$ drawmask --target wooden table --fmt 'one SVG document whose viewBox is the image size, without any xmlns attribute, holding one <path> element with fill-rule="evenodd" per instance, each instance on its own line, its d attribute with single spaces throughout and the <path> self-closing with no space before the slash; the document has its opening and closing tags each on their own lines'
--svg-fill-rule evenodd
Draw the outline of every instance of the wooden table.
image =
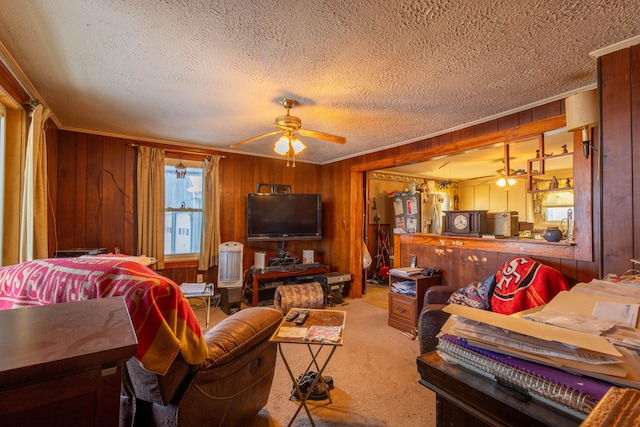
<svg viewBox="0 0 640 427">
<path fill-rule="evenodd" d="M 0 423 L 3 427 L 33 425 L 60 426 L 83 425 L 117 426 L 119 422 L 120 393 L 123 362 L 136 355 L 137 341 L 123 297 L 116 297 L 77 302 L 4 310 L 0 312 Z"/>
<path fill-rule="evenodd" d="M 524 400 L 520 394 L 500 385 L 495 381 L 482 376 L 457 365 L 446 362 L 435 351 L 417 357 L 417 365 L 421 378 L 419 382 L 436 393 L 436 418 L 437 426 L 511 426 L 515 427 L 530 426 L 550 426 L 565 427 L 578 426 L 581 420 L 549 405 L 533 400 Z"/>
</svg>

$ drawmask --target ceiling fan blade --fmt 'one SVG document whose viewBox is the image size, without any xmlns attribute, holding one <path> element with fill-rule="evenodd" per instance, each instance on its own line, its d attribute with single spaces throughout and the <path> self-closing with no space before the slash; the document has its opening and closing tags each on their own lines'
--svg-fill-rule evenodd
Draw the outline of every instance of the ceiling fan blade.
<svg viewBox="0 0 640 427">
<path fill-rule="evenodd" d="M 486 176 L 475 178 L 475 180 L 479 180 L 482 179 L 484 180 L 478 183 L 476 184 L 478 185 L 483 185 L 489 183 L 494 183 L 501 177 L 493 175 L 488 175 L 490 176 Z"/>
<path fill-rule="evenodd" d="M 235 143 L 229 147 L 232 148 L 237 147 L 244 144 L 260 139 L 274 135 L 281 133 L 280 129 L 272 132 L 264 134 L 248 139 Z"/>
<path fill-rule="evenodd" d="M 311 130 L 301 129 L 297 131 L 304 136 L 323 140 L 335 143 L 342 144 L 346 144 L 346 138 L 315 131 Z"/>
</svg>

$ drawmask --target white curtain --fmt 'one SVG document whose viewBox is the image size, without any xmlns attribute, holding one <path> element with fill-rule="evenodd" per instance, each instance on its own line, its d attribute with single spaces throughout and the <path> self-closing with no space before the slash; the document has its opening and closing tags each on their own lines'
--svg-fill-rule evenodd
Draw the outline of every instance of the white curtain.
<svg viewBox="0 0 640 427">
<path fill-rule="evenodd" d="M 203 162 L 203 198 L 204 202 L 203 211 L 203 225 L 198 270 L 203 271 L 207 270 L 212 266 L 218 264 L 220 237 L 219 233 L 220 211 L 219 168 L 219 163 L 222 156 L 212 156 L 207 158 Z"/>
<path fill-rule="evenodd" d="M 4 235 L 3 231 L 4 227 L 4 217 L 5 195 L 5 173 L 7 169 L 5 164 L 6 142 L 6 107 L 0 102 L 0 165 L 3 169 L 0 173 L 0 265 L 2 265 L 4 246 Z"/>
<path fill-rule="evenodd" d="M 48 190 L 47 170 L 46 139 L 45 124 L 52 112 L 38 104 L 31 113 L 31 121 L 28 132 L 24 176 L 23 196 L 21 214 L 20 237 L 20 252 L 19 261 L 21 262 L 48 257 L 47 188 Z"/>
<path fill-rule="evenodd" d="M 164 269 L 164 240 L 165 214 L 164 171 L 165 155 L 164 150 L 151 147 L 139 146 L 137 160 L 137 221 L 138 225 L 137 248 L 137 255 L 143 255 L 156 258 L 158 262 L 153 266 L 158 269 Z"/>
</svg>

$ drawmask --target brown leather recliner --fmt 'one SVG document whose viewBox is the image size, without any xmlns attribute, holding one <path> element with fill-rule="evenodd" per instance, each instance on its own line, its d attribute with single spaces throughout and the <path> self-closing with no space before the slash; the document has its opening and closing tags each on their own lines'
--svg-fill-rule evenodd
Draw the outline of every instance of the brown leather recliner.
<svg viewBox="0 0 640 427">
<path fill-rule="evenodd" d="M 255 307 L 242 310 L 202 333 L 191 307 L 176 283 L 135 261 L 118 256 L 98 256 L 86 258 L 64 258 L 36 260 L 0 268 L 0 310 L 59 303 L 96 298 L 124 297 L 138 341 L 137 354 L 123 365 L 121 395 L 120 422 L 121 426 L 225 426 L 246 425 L 252 421 L 268 400 L 276 362 L 276 345 L 268 340 L 282 320 L 281 312 L 271 308 Z"/>
<path fill-rule="evenodd" d="M 135 358 L 130 359 L 124 368 L 121 404 L 121 425 L 136 426 L 236 426 L 249 425 L 267 402 L 273 378 L 276 359 L 276 346 L 268 340 L 281 321 L 282 315 L 279 311 L 264 307 L 252 307 L 238 312 L 204 332 L 208 348 L 208 355 L 205 361 L 198 366 L 189 365 L 179 355 L 166 374 L 161 375 L 145 370 Z"/>
</svg>

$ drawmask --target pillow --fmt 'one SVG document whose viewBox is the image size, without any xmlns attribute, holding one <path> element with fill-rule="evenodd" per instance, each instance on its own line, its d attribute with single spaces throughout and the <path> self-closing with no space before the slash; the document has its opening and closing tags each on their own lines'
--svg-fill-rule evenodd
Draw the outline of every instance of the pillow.
<svg viewBox="0 0 640 427">
<path fill-rule="evenodd" d="M 513 257 L 502 265 L 495 276 L 496 282 L 494 291 L 491 300 L 492 311 L 503 314 L 511 314 L 545 304 L 561 291 L 570 289 L 568 283 L 564 275 L 557 270 L 527 257 Z"/>
<path fill-rule="evenodd" d="M 463 305 L 484 310 L 491 310 L 491 296 L 495 283 L 495 276 L 491 276 L 482 282 L 473 282 L 451 294 L 447 302 L 449 304 L 456 304 Z"/>
</svg>

